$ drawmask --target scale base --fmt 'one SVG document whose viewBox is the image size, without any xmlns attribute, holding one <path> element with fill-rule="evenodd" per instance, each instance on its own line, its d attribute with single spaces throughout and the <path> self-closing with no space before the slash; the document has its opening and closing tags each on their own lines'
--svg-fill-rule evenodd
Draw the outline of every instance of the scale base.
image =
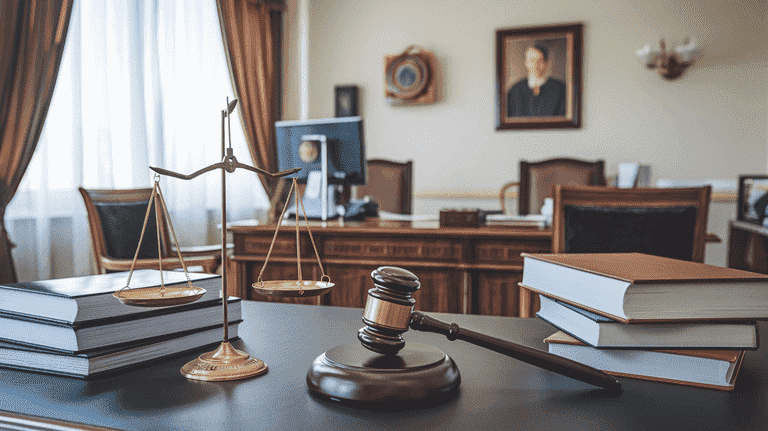
<svg viewBox="0 0 768 431">
<path fill-rule="evenodd" d="M 333 348 L 316 358 L 308 371 L 306 379 L 310 391 L 315 395 L 325 399 L 354 407 L 368 409 L 392 409 L 417 408 L 444 403 L 456 396 L 461 379 L 458 368 L 453 360 L 442 351 L 431 346 L 415 343 L 408 343 L 396 356 L 386 356 L 367 350 L 359 343 L 350 343 Z"/>
<path fill-rule="evenodd" d="M 223 381 L 244 379 L 260 375 L 266 372 L 268 367 L 264 362 L 232 347 L 230 343 L 224 341 L 215 351 L 202 354 L 197 358 L 184 365 L 180 370 L 182 375 L 189 379 L 205 381 Z"/>
</svg>

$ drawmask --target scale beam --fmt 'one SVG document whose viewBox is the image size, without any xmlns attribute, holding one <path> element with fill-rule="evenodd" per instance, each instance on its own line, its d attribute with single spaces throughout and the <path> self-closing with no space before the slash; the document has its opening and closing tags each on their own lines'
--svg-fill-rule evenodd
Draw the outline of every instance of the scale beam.
<svg viewBox="0 0 768 431">
<path fill-rule="evenodd" d="M 272 173 L 262 169 L 240 163 L 232 153 L 232 149 L 228 147 L 226 157 L 220 162 L 201 169 L 191 174 L 186 175 L 157 167 L 149 167 L 154 171 L 159 174 L 168 176 L 184 180 L 190 180 L 198 176 L 216 169 L 223 169 L 230 173 L 234 172 L 237 168 L 242 168 L 272 178 L 279 178 L 299 172 L 302 168 L 295 168 L 275 173 Z"/>
<path fill-rule="evenodd" d="M 302 169 L 296 168 L 280 172 L 274 173 L 238 162 L 233 153 L 231 146 L 231 124 L 229 139 L 230 143 L 225 155 L 225 119 L 229 120 L 237 103 L 237 98 L 231 102 L 227 101 L 227 107 L 222 112 L 222 160 L 190 174 L 183 174 L 156 167 L 150 167 L 155 173 L 183 180 L 190 180 L 213 170 L 221 169 L 222 177 L 222 203 L 221 207 L 222 221 L 222 284 L 221 289 L 223 317 L 223 341 L 217 350 L 201 355 L 196 359 L 189 362 L 181 369 L 182 375 L 193 380 L 216 381 L 235 380 L 259 375 L 267 372 L 267 365 L 262 361 L 233 348 L 228 341 L 227 276 L 226 233 L 227 229 L 226 216 L 226 173 L 232 173 L 238 168 L 245 169 L 270 178 L 277 178 L 296 173 Z"/>
</svg>

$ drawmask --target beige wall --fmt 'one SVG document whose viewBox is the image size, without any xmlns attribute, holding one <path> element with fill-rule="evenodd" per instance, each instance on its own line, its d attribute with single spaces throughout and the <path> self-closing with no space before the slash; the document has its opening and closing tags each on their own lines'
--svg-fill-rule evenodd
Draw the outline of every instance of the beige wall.
<svg viewBox="0 0 768 431">
<path fill-rule="evenodd" d="M 309 118 L 333 117 L 333 85 L 356 84 L 361 88 L 361 113 L 365 121 L 368 156 L 415 160 L 415 193 L 447 190 L 494 191 L 506 180 L 517 177 L 517 161 L 522 158 L 533 160 L 560 155 L 606 160 L 609 174 L 615 173 L 617 163 L 630 160 L 651 164 L 653 178 L 699 179 L 704 178 L 733 178 L 741 172 L 766 172 L 766 132 L 768 128 L 768 64 L 765 2 L 761 0 L 578 1 L 462 0 L 309 0 Z M 528 131 L 494 131 L 495 30 L 560 22 L 584 22 L 584 124 L 580 130 Z M 440 63 L 438 104 L 404 107 L 388 105 L 384 97 L 384 56 L 400 53 L 413 43 L 435 52 Z M 681 40 L 689 35 L 697 38 L 704 51 L 701 60 L 678 81 L 666 81 L 637 64 L 635 50 L 664 36 L 669 41 Z M 299 119 L 299 84 L 296 0 L 290 0 L 286 21 L 285 119 Z"/>
<path fill-rule="evenodd" d="M 333 85 L 352 84 L 360 86 L 368 156 L 414 161 L 416 196 L 463 193 L 490 196 L 506 181 L 517 178 L 518 161 L 563 156 L 605 160 L 609 176 L 615 174 L 618 162 L 636 161 L 651 165 L 653 179 L 735 179 L 738 174 L 767 172 L 766 148 L 768 128 L 768 41 L 765 0 L 656 0 L 652 1 L 494 0 L 305 0 L 309 2 L 309 118 L 333 117 Z M 575 130 L 495 131 L 495 30 L 569 22 L 584 22 L 583 99 L 583 128 Z M 413 43 L 434 52 L 438 59 L 439 102 L 418 106 L 391 106 L 384 99 L 384 56 L 398 54 Z M 666 81 L 638 64 L 634 51 L 663 37 L 669 42 L 680 42 L 687 36 L 697 37 L 704 56 L 677 81 Z M 285 119 L 300 118 L 297 0 L 288 0 L 285 31 Z"/>
</svg>

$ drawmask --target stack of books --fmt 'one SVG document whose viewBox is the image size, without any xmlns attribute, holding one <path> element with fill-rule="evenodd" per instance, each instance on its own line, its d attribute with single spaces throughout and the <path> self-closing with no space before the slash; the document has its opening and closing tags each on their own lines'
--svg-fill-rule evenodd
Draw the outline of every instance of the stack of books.
<svg viewBox="0 0 768 431">
<path fill-rule="evenodd" d="M 150 308 L 127 306 L 111 295 L 126 286 L 128 272 L 0 285 L 0 367 L 19 369 L 84 378 L 92 378 L 139 366 L 150 362 L 218 344 L 223 340 L 223 316 L 221 298 L 221 275 L 192 273 L 188 274 L 193 285 L 207 290 L 201 299 L 189 304 Z M 131 279 L 130 289 L 160 286 L 160 270 L 135 270 Z M 241 298 L 229 297 L 228 302 L 228 334 L 230 339 L 237 338 L 238 325 L 241 321 Z M 163 271 L 164 286 L 188 285 L 184 272 Z"/>
<path fill-rule="evenodd" d="M 547 219 L 545 215 L 538 214 L 524 215 L 489 214 L 485 217 L 485 226 L 525 227 L 545 228 L 547 225 Z"/>
<path fill-rule="evenodd" d="M 758 327 L 756 321 L 768 319 L 768 276 L 739 270 L 636 253 L 594 254 L 524 254 L 523 278 L 520 286 L 540 294 L 541 306 L 537 316 L 561 330 L 544 340 L 550 352 L 594 367 L 613 375 L 728 390 L 733 389 L 745 351 L 759 348 Z"/>
</svg>

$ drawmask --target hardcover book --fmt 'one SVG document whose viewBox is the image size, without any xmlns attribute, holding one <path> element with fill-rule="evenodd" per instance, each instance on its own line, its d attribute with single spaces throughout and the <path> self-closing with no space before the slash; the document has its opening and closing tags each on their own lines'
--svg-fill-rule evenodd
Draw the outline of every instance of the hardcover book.
<svg viewBox="0 0 768 431">
<path fill-rule="evenodd" d="M 566 333 L 589 345 L 599 348 L 672 349 L 692 348 L 699 349 L 710 349 L 719 348 L 756 350 L 759 344 L 758 327 L 755 322 L 703 322 L 681 323 L 651 323 L 628 325 L 546 296 L 541 296 L 540 301 L 541 306 L 537 316 Z"/>
<path fill-rule="evenodd" d="M 223 326 L 219 325 L 199 328 L 166 336 L 153 338 L 117 347 L 111 347 L 76 353 L 39 348 L 0 341 L 0 367 L 89 379 L 109 375 L 160 360 L 191 353 L 193 351 L 221 343 Z M 241 320 L 230 322 L 228 330 L 229 340 L 238 339 L 238 330 Z"/>
<path fill-rule="evenodd" d="M 11 284 L 0 285 L 0 310 L 6 313 L 56 321 L 69 324 L 101 319 L 109 319 L 130 314 L 151 312 L 153 308 L 133 307 L 124 305 L 112 296 L 114 292 L 126 287 L 128 272 L 113 273 Z M 206 289 L 206 294 L 196 302 L 204 302 L 221 298 L 221 276 L 212 274 L 188 273 L 193 286 Z M 161 274 L 160 270 L 143 269 L 133 271 L 130 289 L 161 286 Z M 162 271 L 162 280 L 166 286 L 187 285 L 187 279 L 183 271 Z"/>
<path fill-rule="evenodd" d="M 768 276 L 735 269 L 636 253 L 531 254 L 523 253 L 524 263 L 521 287 L 548 296 L 624 323 L 703 320 L 768 320 Z"/>
<path fill-rule="evenodd" d="M 79 352 L 110 346 L 135 342 L 139 340 L 177 333 L 218 324 L 223 327 L 223 317 L 221 300 L 208 301 L 191 303 L 180 307 L 166 307 L 152 312 L 131 314 L 122 319 L 112 320 L 99 319 L 71 325 L 49 320 L 37 319 L 0 313 L 0 340 L 64 351 Z M 236 297 L 230 297 L 228 303 L 228 320 L 231 322 L 241 320 L 241 299 Z"/>
<path fill-rule="evenodd" d="M 722 390 L 730 390 L 734 388 L 735 382 L 744 354 L 744 350 L 625 350 L 595 349 L 560 331 L 543 340 L 547 343 L 549 352 L 593 367 L 615 376 L 703 387 Z"/>
</svg>

